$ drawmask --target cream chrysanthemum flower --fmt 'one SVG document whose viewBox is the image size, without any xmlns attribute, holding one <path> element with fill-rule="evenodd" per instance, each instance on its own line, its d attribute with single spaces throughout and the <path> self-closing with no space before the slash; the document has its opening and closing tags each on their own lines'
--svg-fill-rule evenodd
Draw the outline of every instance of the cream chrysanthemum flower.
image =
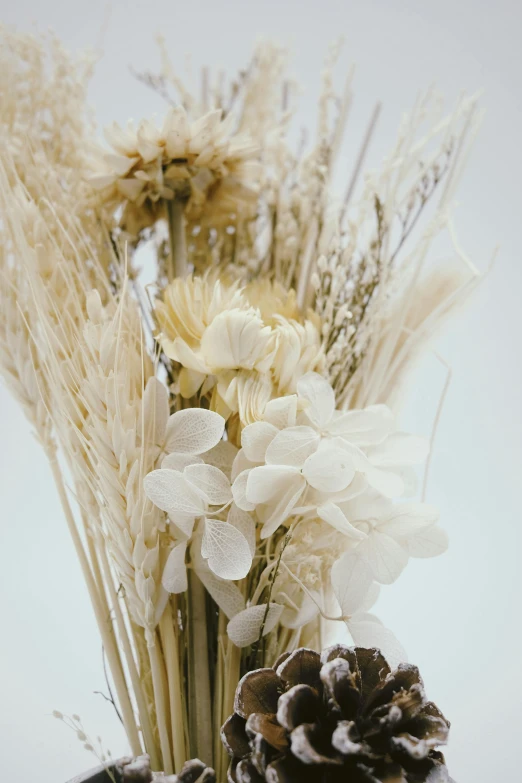
<svg viewBox="0 0 522 783">
<path fill-rule="evenodd" d="M 169 110 L 160 129 L 151 121 L 143 120 L 136 129 L 131 122 L 125 131 L 115 122 L 105 132 L 106 139 L 112 148 L 111 152 L 100 150 L 101 166 L 91 178 L 91 184 L 102 192 L 109 208 L 115 209 L 124 205 L 121 226 L 133 236 L 160 218 L 162 201 L 177 198 L 187 201 L 186 211 L 193 218 L 204 208 L 224 213 L 237 211 L 241 205 L 256 200 L 260 164 L 255 159 L 257 147 L 246 134 L 233 134 L 234 116 L 228 115 L 223 121 L 221 110 L 213 110 L 191 123 L 182 105 Z"/>
<path fill-rule="evenodd" d="M 158 340 L 167 356 L 181 365 L 178 377 L 179 394 L 188 399 L 198 392 L 205 394 L 211 392 L 211 407 L 228 418 L 232 414 L 238 414 L 242 425 L 259 419 L 271 398 L 294 392 L 299 377 L 312 370 L 322 372 L 324 363 L 319 324 L 312 314 L 303 319 L 298 312 L 293 291 L 285 292 L 282 286 L 265 281 L 240 288 L 237 283 L 228 286 L 211 275 L 175 280 L 165 289 L 162 300 L 156 304 L 156 315 L 160 330 Z"/>
</svg>

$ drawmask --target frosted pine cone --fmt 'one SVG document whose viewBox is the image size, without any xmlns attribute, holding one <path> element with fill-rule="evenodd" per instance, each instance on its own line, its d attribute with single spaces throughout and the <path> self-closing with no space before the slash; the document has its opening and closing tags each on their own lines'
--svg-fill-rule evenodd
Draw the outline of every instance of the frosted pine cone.
<svg viewBox="0 0 522 783">
<path fill-rule="evenodd" d="M 261 669 L 245 674 L 236 689 L 235 711 L 222 728 L 222 740 L 232 759 L 228 778 L 233 783 L 289 783 L 295 781 L 303 783 L 443 783 L 450 780 L 442 754 L 434 749 L 447 741 L 449 724 L 434 704 L 426 701 L 422 681 L 416 667 L 403 663 L 393 672 L 377 649 L 352 648 L 336 645 L 325 650 L 322 655 L 304 648 L 281 657 L 272 669 Z"/>
<path fill-rule="evenodd" d="M 134 759 L 125 759 L 121 764 L 121 778 L 124 783 L 165 783 L 216 783 L 216 778 L 215 771 L 198 759 L 193 759 L 185 762 L 181 771 L 178 775 L 153 775 L 150 768 L 150 760 L 149 756 L 145 754 Z"/>
<path fill-rule="evenodd" d="M 165 778 L 165 783 L 216 783 L 216 778 L 215 771 L 198 759 L 193 759 L 186 762 L 179 774 Z"/>
</svg>

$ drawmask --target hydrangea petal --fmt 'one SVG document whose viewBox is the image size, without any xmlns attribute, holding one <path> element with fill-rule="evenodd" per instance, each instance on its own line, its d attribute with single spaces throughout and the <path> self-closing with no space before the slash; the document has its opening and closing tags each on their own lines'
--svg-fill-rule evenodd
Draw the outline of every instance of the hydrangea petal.
<svg viewBox="0 0 522 783">
<path fill-rule="evenodd" d="M 160 467 L 183 472 L 186 467 L 190 465 L 203 463 L 202 459 L 196 455 L 185 453 L 172 452 L 164 457 Z"/>
<path fill-rule="evenodd" d="M 176 530 L 176 536 L 179 532 L 188 539 L 192 535 L 196 519 L 195 515 L 184 514 L 178 511 L 174 511 L 169 515 L 169 520 Z"/>
<path fill-rule="evenodd" d="M 400 497 L 404 490 L 404 482 L 401 475 L 388 470 L 384 470 L 374 467 L 370 467 L 365 471 L 365 475 L 370 486 L 386 497 L 389 498 Z"/>
<path fill-rule="evenodd" d="M 296 425 L 297 409 L 297 395 L 294 394 L 274 399 L 268 402 L 265 408 L 264 415 L 264 420 L 279 429 Z"/>
<path fill-rule="evenodd" d="M 428 558 L 438 556 L 446 551 L 448 547 L 448 536 L 446 530 L 435 524 L 420 530 L 406 539 L 405 543 L 409 556 L 417 558 Z"/>
<path fill-rule="evenodd" d="M 198 516 L 205 512 L 205 504 L 201 496 L 186 480 L 181 472 L 162 468 L 149 473 L 144 480 L 144 489 L 150 500 L 159 508 L 170 514 L 177 511 L 187 515 Z"/>
<path fill-rule="evenodd" d="M 222 579 L 215 574 L 207 567 L 198 566 L 194 567 L 198 576 L 207 591 L 229 620 L 245 608 L 245 600 L 239 588 L 233 582 Z"/>
<path fill-rule="evenodd" d="M 246 494 L 250 468 L 240 473 L 233 482 L 232 489 L 232 493 L 236 506 L 244 511 L 253 511 L 257 505 L 248 500 Z"/>
<path fill-rule="evenodd" d="M 301 468 L 308 457 L 316 451 L 320 441 L 320 436 L 315 430 L 307 426 L 297 426 L 287 428 L 276 434 L 266 450 L 265 460 L 267 464 L 282 465 L 287 465 Z"/>
<path fill-rule="evenodd" d="M 227 522 L 240 531 L 246 539 L 249 545 L 251 555 L 254 557 L 256 549 L 256 527 L 254 519 L 250 513 L 239 508 L 233 503 L 228 513 Z"/>
<path fill-rule="evenodd" d="M 386 520 L 380 527 L 382 531 L 396 538 L 403 537 L 408 537 L 413 534 L 436 523 L 439 518 L 439 512 L 437 508 L 431 505 L 422 503 L 401 503 L 391 507 Z"/>
<path fill-rule="evenodd" d="M 296 468 L 290 466 L 268 465 L 264 465 L 254 468 L 249 472 L 246 491 L 247 500 L 253 503 L 258 504 L 266 503 L 272 500 L 281 493 L 285 492 L 289 485 L 295 478 L 300 476 L 300 471 Z"/>
<path fill-rule="evenodd" d="M 237 447 L 229 441 L 220 440 L 213 448 L 203 454 L 204 463 L 208 464 L 220 469 L 230 480 L 233 463 L 238 453 Z"/>
<path fill-rule="evenodd" d="M 381 443 L 368 449 L 368 458 L 373 465 L 381 467 L 408 466 L 422 463 L 426 458 L 429 452 L 429 441 L 425 438 L 413 435 L 403 432 L 395 432 L 391 434 Z"/>
<path fill-rule="evenodd" d="M 185 558 L 187 543 L 181 542 L 172 548 L 167 559 L 162 575 L 161 582 L 163 586 L 169 593 L 178 594 L 186 591 L 188 588 L 187 574 L 185 562 Z"/>
<path fill-rule="evenodd" d="M 368 537 L 358 545 L 358 553 L 363 557 L 370 568 L 375 579 L 382 584 L 390 584 L 394 582 L 402 572 L 408 561 L 408 554 L 404 551 L 403 547 L 390 536 L 380 532 L 374 529 Z"/>
<path fill-rule="evenodd" d="M 393 633 L 388 629 L 372 614 L 360 613 L 351 618 L 347 624 L 348 630 L 356 646 L 379 649 L 386 659 L 391 668 L 394 669 L 401 663 L 407 661 L 407 655 L 404 649 Z"/>
<path fill-rule="evenodd" d="M 170 417 L 167 426 L 167 433 L 166 450 L 170 452 L 190 453 L 199 455 L 214 447 L 221 440 L 225 425 L 225 419 L 213 411 L 197 408 L 189 408 L 175 413 Z"/>
<path fill-rule="evenodd" d="M 329 423 L 327 429 L 330 434 L 342 436 L 354 444 L 367 446 L 378 444 L 384 440 L 392 431 L 394 426 L 394 418 L 390 409 L 385 405 L 374 405 L 361 410 L 353 410 L 342 412 L 336 412 Z"/>
<path fill-rule="evenodd" d="M 274 425 L 264 421 L 258 421 L 246 426 L 243 430 L 241 436 L 241 443 L 244 453 L 248 460 L 254 463 L 263 463 L 265 460 L 265 455 L 268 447 L 279 431 Z"/>
<path fill-rule="evenodd" d="M 353 526 L 339 507 L 332 502 L 328 502 L 317 508 L 318 516 L 353 541 L 359 541 L 363 540 L 367 537 L 365 533 Z"/>
<path fill-rule="evenodd" d="M 326 426 L 332 417 L 335 409 L 335 395 L 331 386 L 326 379 L 317 373 L 309 372 L 300 379 L 297 384 L 297 388 L 298 396 L 310 403 L 306 409 L 306 413 L 309 419 L 318 427 L 322 429 Z"/>
<path fill-rule="evenodd" d="M 267 604 L 262 604 L 250 607 L 237 614 L 227 625 L 227 632 L 229 637 L 234 644 L 239 647 L 245 647 L 254 644 L 258 639 L 261 633 L 265 636 L 272 631 L 279 621 L 283 610 L 283 606 L 275 603 L 271 603 L 267 612 Z"/>
<path fill-rule="evenodd" d="M 279 497 L 277 504 L 258 508 L 258 516 L 263 523 L 260 535 L 261 539 L 265 539 L 274 533 L 281 524 L 282 524 L 290 517 L 306 488 L 306 483 L 303 477 L 298 473 L 293 480 Z"/>
<path fill-rule="evenodd" d="M 355 475 L 355 471 L 352 460 L 345 450 L 337 447 L 332 446 L 317 451 L 306 460 L 303 467 L 303 474 L 310 485 L 321 492 L 340 492 L 350 484 Z"/>
<path fill-rule="evenodd" d="M 214 505 L 222 505 L 228 502 L 232 499 L 232 494 L 229 480 L 225 474 L 218 468 L 205 464 L 199 464 L 195 465 L 190 465 L 186 467 L 183 474 L 187 480 L 202 494 L 209 504 Z"/>
<path fill-rule="evenodd" d="M 227 522 L 213 519 L 206 519 L 205 523 L 201 549 L 202 556 L 207 559 L 209 568 L 220 578 L 228 580 L 235 580 L 244 578 L 250 570 L 252 558 L 248 542 L 243 534 L 236 528 Z"/>
<path fill-rule="evenodd" d="M 331 581 L 333 590 L 340 607 L 342 615 L 346 617 L 353 615 L 361 608 L 367 596 L 374 581 L 372 571 L 364 560 L 354 552 L 347 552 L 333 564 L 331 572 Z"/>
</svg>

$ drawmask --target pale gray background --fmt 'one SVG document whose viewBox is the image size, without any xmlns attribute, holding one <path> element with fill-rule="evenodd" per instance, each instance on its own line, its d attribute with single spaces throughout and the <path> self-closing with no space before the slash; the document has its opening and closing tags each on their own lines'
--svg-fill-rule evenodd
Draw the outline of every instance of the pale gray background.
<svg viewBox="0 0 522 783">
<path fill-rule="evenodd" d="M 294 71 L 305 87 L 302 120 L 312 122 L 321 61 L 329 42 L 342 33 L 347 36 L 346 59 L 357 62 L 356 99 L 351 128 L 357 139 L 377 97 L 385 104 L 371 158 L 374 163 L 392 143 L 401 111 L 413 104 L 418 89 L 434 82 L 453 100 L 459 89 L 483 89 L 487 115 L 461 186 L 457 222 L 460 240 L 477 265 L 485 269 L 495 244 L 501 244 L 498 263 L 467 310 L 452 324 L 437 346 L 452 366 L 454 375 L 438 434 L 428 499 L 439 506 L 452 542 L 448 553 L 437 560 L 412 562 L 398 582 L 384 591 L 377 608 L 383 620 L 393 628 L 422 672 L 430 695 L 453 721 L 453 737 L 446 757 L 458 783 L 520 781 L 520 581 L 521 385 L 520 358 L 522 282 L 520 236 L 522 165 L 522 131 L 520 30 L 522 19 L 519 2 L 464 0 L 396 1 L 300 0 L 282 1 L 150 0 L 146 2 L 46 0 L 1 0 L 1 18 L 27 31 L 33 22 L 54 28 L 71 49 L 98 44 L 107 9 L 111 9 L 103 41 L 106 54 L 98 66 L 89 95 L 100 125 L 132 116 L 137 119 L 163 109 L 159 100 L 131 78 L 127 67 L 156 68 L 159 61 L 153 35 L 161 29 L 180 69 L 188 52 L 194 64 L 223 65 L 229 72 L 245 63 L 258 36 L 272 37 L 294 48 Z M 74 736 L 49 716 L 53 708 L 81 715 L 88 733 L 100 734 L 115 756 L 125 750 L 123 735 L 109 706 L 92 691 L 105 689 L 97 631 L 46 464 L 18 408 L 4 389 L 0 390 L 0 425 L 3 443 L 0 477 L 2 618 L 0 732 L 2 779 L 59 783 L 93 764 Z M 405 423 L 411 430 L 428 434 L 444 377 L 441 365 L 430 355 L 418 370 Z"/>
</svg>

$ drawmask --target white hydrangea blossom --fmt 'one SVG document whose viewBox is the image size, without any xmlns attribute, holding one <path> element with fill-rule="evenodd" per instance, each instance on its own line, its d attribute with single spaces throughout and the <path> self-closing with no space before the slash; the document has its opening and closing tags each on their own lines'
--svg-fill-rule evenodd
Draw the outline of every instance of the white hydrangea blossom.
<svg viewBox="0 0 522 783">
<path fill-rule="evenodd" d="M 203 573 L 207 569 L 220 580 L 235 580 L 243 578 L 250 569 L 255 548 L 255 526 L 251 516 L 237 508 L 233 502 L 229 474 L 232 460 L 237 450 L 232 445 L 222 441 L 225 421 L 218 413 L 202 409 L 192 408 L 176 412 L 168 418 L 160 417 L 165 435 L 157 438 L 169 453 L 164 456 L 160 468 L 149 473 L 144 480 L 145 491 L 152 502 L 166 513 L 175 533 L 175 540 L 163 570 L 162 584 L 167 592 L 178 593 L 187 590 L 186 557 L 187 548 L 197 541 L 199 570 Z M 211 582 L 213 578 L 207 574 L 206 581 Z"/>
<path fill-rule="evenodd" d="M 289 629 L 302 628 L 327 610 L 345 624 L 353 640 L 374 638 L 374 644 L 387 645 L 391 656 L 404 654 L 393 635 L 369 612 L 379 593 L 379 584 L 390 584 L 398 578 L 410 557 L 431 557 L 446 550 L 446 534 L 437 526 L 438 511 L 427 504 L 395 501 L 408 490 L 411 467 L 424 459 L 428 448 L 425 440 L 396 430 L 392 413 L 385 405 L 374 405 L 362 410 L 336 411 L 333 389 L 323 377 L 311 371 L 297 381 L 297 393 L 271 400 L 265 407 L 263 419 L 243 428 L 240 449 L 222 439 L 226 421 L 217 412 L 201 409 L 186 409 L 169 416 L 164 387 L 152 387 L 148 393 L 154 396 L 155 420 L 144 423 L 163 455 L 160 467 L 145 478 L 145 491 L 154 504 L 167 514 L 174 540 L 163 570 L 162 585 L 168 594 L 187 590 L 187 554 L 200 579 L 229 619 L 228 633 L 235 645 L 248 646 L 279 623 Z M 268 607 L 253 600 L 249 607 L 235 581 L 249 575 L 256 551 L 257 523 L 261 540 L 271 537 L 282 527 L 300 526 L 282 557 Z"/>
<path fill-rule="evenodd" d="M 297 394 L 273 400 L 266 406 L 263 420 L 247 426 L 242 433 L 242 447 L 234 462 L 232 491 L 237 507 L 255 514 L 261 526 L 260 538 L 269 538 L 282 526 L 298 525 L 284 556 L 271 598 L 281 607 L 279 622 L 289 628 L 302 627 L 324 610 L 328 593 L 340 611 L 336 616 L 345 622 L 353 640 L 373 638 L 375 643 L 388 648 L 391 657 L 405 655 L 394 636 L 368 611 L 377 599 L 379 584 L 389 584 L 397 579 L 410 557 L 431 557 L 446 549 L 446 535 L 437 525 L 438 511 L 427 504 L 395 501 L 408 492 L 413 465 L 424 461 L 429 446 L 424 439 L 397 431 L 391 411 L 385 405 L 375 405 L 362 410 L 339 411 L 335 409 L 334 393 L 328 382 L 316 373 L 308 373 L 297 382 Z M 235 618 L 231 628 L 234 638 L 242 638 L 242 616 L 251 624 L 255 615 L 243 613 Z"/>
<path fill-rule="evenodd" d="M 404 471 L 423 460 L 427 453 L 427 444 L 422 438 L 395 431 L 392 413 L 385 405 L 371 406 L 363 410 L 336 411 L 334 392 L 329 383 L 317 373 L 308 373 L 297 382 L 297 394 L 275 400 L 266 406 L 264 420 L 247 426 L 242 432 L 242 448 L 237 462 L 243 466 L 234 482 L 233 492 L 236 505 L 245 510 L 256 510 L 262 523 L 261 538 L 271 536 L 290 516 L 316 514 L 317 508 L 329 501 L 344 502 L 358 495 L 369 487 L 388 497 L 399 497 L 405 490 Z M 359 535 L 346 524 L 343 529 L 347 536 Z"/>
</svg>

